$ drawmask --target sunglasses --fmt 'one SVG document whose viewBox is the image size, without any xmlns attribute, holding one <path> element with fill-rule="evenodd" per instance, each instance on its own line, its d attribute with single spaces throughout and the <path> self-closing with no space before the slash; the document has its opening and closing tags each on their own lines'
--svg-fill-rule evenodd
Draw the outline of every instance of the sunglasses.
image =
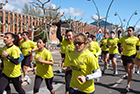
<svg viewBox="0 0 140 94">
<path fill-rule="evenodd" d="M 74 42 L 74 45 L 79 44 L 77 45 L 81 45 L 85 43 L 86 42 Z"/>
<path fill-rule="evenodd" d="M 133 30 L 128 30 L 128 32 L 131 32 Z"/>
</svg>

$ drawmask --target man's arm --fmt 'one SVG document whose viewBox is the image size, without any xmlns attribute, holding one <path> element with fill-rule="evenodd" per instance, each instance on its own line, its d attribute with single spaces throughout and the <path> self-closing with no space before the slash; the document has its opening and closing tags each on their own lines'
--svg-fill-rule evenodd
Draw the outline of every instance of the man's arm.
<svg viewBox="0 0 140 94">
<path fill-rule="evenodd" d="M 57 30 L 56 35 L 57 33 L 57 38 L 58 38 L 60 42 L 62 42 L 61 29 L 61 20 L 55 25 L 57 26 Z"/>
</svg>

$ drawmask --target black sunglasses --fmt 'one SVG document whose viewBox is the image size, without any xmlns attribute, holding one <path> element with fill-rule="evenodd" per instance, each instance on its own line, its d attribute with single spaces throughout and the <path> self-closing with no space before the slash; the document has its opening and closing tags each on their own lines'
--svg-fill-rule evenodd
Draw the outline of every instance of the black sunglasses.
<svg viewBox="0 0 140 94">
<path fill-rule="evenodd" d="M 128 32 L 131 32 L 133 30 L 128 30 Z"/>
<path fill-rule="evenodd" d="M 81 45 L 86 42 L 74 42 L 74 45 L 79 44 L 77 45 Z"/>
</svg>

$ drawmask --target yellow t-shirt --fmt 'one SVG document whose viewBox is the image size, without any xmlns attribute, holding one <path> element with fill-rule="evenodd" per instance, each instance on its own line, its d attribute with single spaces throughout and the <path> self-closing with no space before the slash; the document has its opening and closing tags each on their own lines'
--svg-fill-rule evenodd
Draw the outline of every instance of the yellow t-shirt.
<svg viewBox="0 0 140 94">
<path fill-rule="evenodd" d="M 78 76 L 84 76 L 94 73 L 92 72 L 100 68 L 99 67 L 99 66 L 96 60 L 94 55 L 88 50 L 85 50 L 85 51 L 81 53 L 77 53 L 74 51 L 68 54 L 66 58 L 65 57 L 65 62 L 69 62 L 69 65 L 72 70 L 72 75 L 70 83 L 70 87 L 75 88 L 77 87 L 79 91 L 87 93 L 91 93 L 95 91 L 94 80 L 92 79 L 93 80 L 89 80 L 83 83 L 78 80 Z"/>
<path fill-rule="evenodd" d="M 124 49 L 122 52 L 123 55 L 128 56 L 135 55 L 136 53 L 136 46 L 139 46 L 139 39 L 136 37 L 135 36 L 131 37 L 127 36 L 124 36 L 120 39 L 119 44 L 120 42 L 122 47 L 123 45 Z"/>
<path fill-rule="evenodd" d="M 74 42 L 70 43 L 68 42 L 66 38 L 63 37 L 62 42 L 60 42 L 64 45 L 62 46 L 65 46 L 65 56 L 69 53 L 70 53 L 75 50 L 75 47 L 73 43 Z M 68 67 L 68 66 L 67 62 L 64 62 L 64 66 Z"/>
<path fill-rule="evenodd" d="M 101 52 L 101 50 L 98 43 L 93 41 L 90 43 L 91 47 L 90 50 L 93 54 L 94 56 L 97 52 Z M 97 60 L 98 62 L 98 54 L 96 58 Z"/>
<path fill-rule="evenodd" d="M 117 54 L 118 52 L 118 46 L 116 49 L 115 45 L 116 47 L 119 41 L 119 40 L 120 39 L 116 38 L 111 39 L 113 38 L 108 38 L 107 41 L 107 45 L 112 47 L 109 49 L 109 54 Z"/>
<path fill-rule="evenodd" d="M 42 52 L 38 52 L 40 51 L 38 49 L 35 53 L 35 59 L 37 67 L 36 75 L 37 75 L 43 78 L 43 79 L 48 78 L 48 79 L 53 77 L 54 75 L 53 76 L 53 71 L 51 65 L 49 65 L 42 63 L 37 60 L 38 57 L 41 57 L 43 60 L 48 61 L 53 61 L 52 55 L 51 55 L 50 51 L 48 51 L 45 47 Z"/>
<path fill-rule="evenodd" d="M 34 42 L 30 40 L 26 41 L 22 40 L 24 41 L 21 41 L 21 48 L 23 55 L 24 56 L 28 56 L 32 54 L 33 53 L 29 53 L 28 51 L 33 49 L 37 47 L 35 43 Z"/>
<path fill-rule="evenodd" d="M 140 50 L 136 56 L 139 60 L 140 58 Z"/>
<path fill-rule="evenodd" d="M 103 38 L 100 42 L 101 46 L 104 42 L 105 43 L 101 48 L 102 51 L 109 51 L 109 48 L 106 47 L 107 43 L 107 39 Z"/>
<path fill-rule="evenodd" d="M 17 65 L 11 62 L 10 61 L 10 60 L 6 58 L 6 57 L 2 55 L 3 59 L 4 66 L 3 73 L 8 77 L 12 78 L 19 77 L 21 74 L 21 63 L 20 63 Z M 14 45 L 13 46 L 9 48 L 8 49 L 6 45 L 5 47 L 4 45 L 3 50 L 7 50 L 8 53 L 10 57 L 14 58 L 12 59 L 16 59 L 20 58 L 20 54 L 21 52 L 19 48 L 20 47 L 18 47 Z"/>
<path fill-rule="evenodd" d="M 59 43 L 61 47 L 61 53 L 64 54 L 65 54 L 65 47 L 62 43 L 62 42 Z"/>
</svg>

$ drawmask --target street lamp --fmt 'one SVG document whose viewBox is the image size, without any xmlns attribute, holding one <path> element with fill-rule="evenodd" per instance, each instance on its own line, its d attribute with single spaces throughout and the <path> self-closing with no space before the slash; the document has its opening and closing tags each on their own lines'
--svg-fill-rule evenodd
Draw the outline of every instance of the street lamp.
<svg viewBox="0 0 140 94">
<path fill-rule="evenodd" d="M 137 15 L 137 11 L 135 11 L 130 17 L 127 23 L 126 28 L 127 29 L 130 21 L 133 16 L 136 15 Z"/>
<path fill-rule="evenodd" d="M 140 20 L 140 19 L 138 20 L 137 21 L 134 26 L 134 28 L 135 28 L 137 24 Z"/>
<path fill-rule="evenodd" d="M 105 25 L 104 30 L 104 34 L 106 31 L 106 26 L 108 14 L 112 4 L 114 1 L 115 0 L 112 0 L 109 6 L 106 14 Z"/>
<path fill-rule="evenodd" d="M 98 8 L 94 0 L 91 1 L 94 3 L 94 4 L 96 8 L 97 14 L 99 18 L 98 18 L 100 21 L 100 16 Z M 90 1 L 92 0 L 88 0 L 86 1 Z M 99 25 L 100 27 L 100 22 Z"/>
<path fill-rule="evenodd" d="M 122 20 L 117 12 L 113 15 L 116 16 L 118 16 L 121 23 L 121 27 L 123 24 Z"/>
</svg>

